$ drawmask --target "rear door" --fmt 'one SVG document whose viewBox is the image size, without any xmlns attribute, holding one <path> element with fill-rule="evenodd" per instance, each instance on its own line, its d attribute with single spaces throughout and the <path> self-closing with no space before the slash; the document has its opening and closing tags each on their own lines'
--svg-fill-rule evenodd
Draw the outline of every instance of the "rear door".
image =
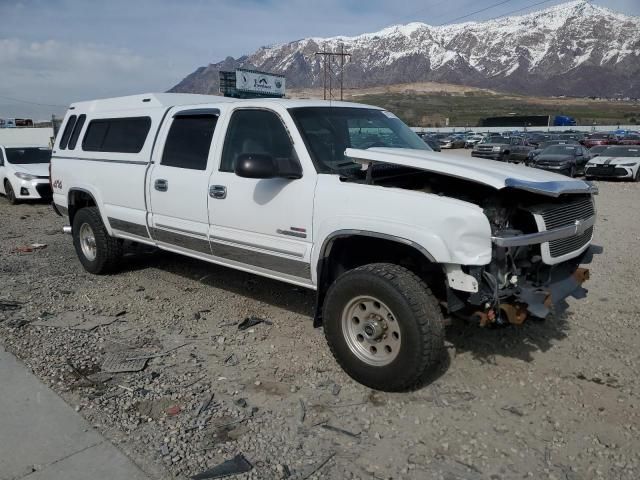
<svg viewBox="0 0 640 480">
<path fill-rule="evenodd" d="M 277 112 L 266 108 L 237 108 L 230 114 L 219 165 L 213 173 L 210 181 L 209 212 L 211 249 L 213 255 L 233 263 L 238 267 L 301 284 L 311 284 L 310 259 L 311 253 L 313 200 L 316 178 L 315 171 L 311 165 L 303 163 L 310 161 L 299 135 L 294 139 L 291 134 L 298 131 L 286 111 Z M 254 179 L 238 177 L 234 172 L 235 162 L 240 154 L 267 154 L 277 161 L 302 162 L 303 177 L 298 179 L 273 178 L 267 179 Z"/>
<path fill-rule="evenodd" d="M 188 253 L 210 254 L 208 239 L 208 182 L 212 165 L 209 160 L 212 142 L 215 134 L 219 116 L 218 109 L 183 109 L 172 110 L 169 114 L 170 121 L 165 123 L 159 137 L 165 140 L 163 145 L 159 145 L 154 154 L 154 162 L 148 175 L 147 190 L 150 203 L 150 215 L 148 222 L 153 239 L 163 246 Z"/>
</svg>

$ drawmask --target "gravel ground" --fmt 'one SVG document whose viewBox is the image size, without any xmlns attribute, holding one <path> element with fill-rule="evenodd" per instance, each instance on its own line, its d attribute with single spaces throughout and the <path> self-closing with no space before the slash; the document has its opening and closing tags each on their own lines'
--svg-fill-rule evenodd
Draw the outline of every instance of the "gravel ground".
<svg viewBox="0 0 640 480">
<path fill-rule="evenodd" d="M 416 391 L 398 394 L 377 393 L 351 381 L 332 360 L 320 329 L 312 328 L 313 294 L 305 290 L 168 253 L 135 252 L 128 256 L 125 269 L 117 275 L 99 277 L 85 273 L 77 260 L 70 238 L 60 233 L 63 221 L 44 204 L 25 204 L 13 207 L 0 197 L 0 340 L 48 384 L 155 479 L 184 479 L 242 453 L 255 468 L 237 478 L 488 479 L 640 479 L 640 391 L 638 382 L 640 231 L 640 184 L 600 182 L 599 213 L 595 243 L 605 248 L 593 263 L 589 297 L 572 301 L 564 316 L 504 329 L 485 329 L 456 322 L 447 329 L 448 359 L 427 385 Z M 101 369 L 106 357 L 132 349 L 126 356 L 151 356 L 142 372 L 108 373 Z M 250 315 L 271 320 L 240 332 L 237 324 Z M 38 243 L 48 245 L 32 252 L 19 252 L 18 247 Z M 13 308 L 6 300 L 21 302 Z"/>
</svg>

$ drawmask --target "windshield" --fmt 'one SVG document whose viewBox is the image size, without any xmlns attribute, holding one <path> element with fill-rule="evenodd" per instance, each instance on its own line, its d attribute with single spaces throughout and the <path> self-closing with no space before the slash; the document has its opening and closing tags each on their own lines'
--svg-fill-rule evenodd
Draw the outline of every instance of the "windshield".
<svg viewBox="0 0 640 480">
<path fill-rule="evenodd" d="M 640 157 L 640 147 L 617 147 L 613 146 L 615 147 L 610 147 L 606 149 L 605 155 L 615 157 Z"/>
<path fill-rule="evenodd" d="M 576 147 L 570 146 L 557 145 L 555 146 L 551 146 L 544 149 L 543 154 L 548 155 L 574 155 Z"/>
<path fill-rule="evenodd" d="M 592 134 L 587 138 L 594 139 L 607 139 L 609 138 L 609 134 Z"/>
<path fill-rule="evenodd" d="M 307 145 L 319 173 L 329 173 L 341 169 L 361 166 L 344 155 L 346 148 L 366 149 L 376 147 L 400 148 L 420 150 L 432 150 L 429 146 L 415 133 L 393 114 L 385 111 L 364 108 L 326 107 L 305 107 L 289 109 Z"/>
<path fill-rule="evenodd" d="M 508 137 L 500 137 L 494 136 L 492 137 L 486 138 L 480 143 L 501 144 L 510 144 L 510 138 Z"/>
<path fill-rule="evenodd" d="M 50 163 L 51 154 L 51 150 L 46 148 L 31 147 L 29 148 L 5 148 L 8 163 L 13 164 L 39 164 Z"/>
</svg>

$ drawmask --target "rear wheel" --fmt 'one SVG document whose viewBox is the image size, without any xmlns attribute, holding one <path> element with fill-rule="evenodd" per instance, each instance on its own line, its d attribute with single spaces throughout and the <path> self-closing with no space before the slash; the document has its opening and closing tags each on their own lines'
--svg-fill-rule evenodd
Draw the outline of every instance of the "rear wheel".
<svg viewBox="0 0 640 480">
<path fill-rule="evenodd" d="M 113 272 L 118 267 L 123 251 L 122 241 L 113 237 L 109 236 L 97 207 L 86 207 L 77 212 L 73 221 L 73 240 L 75 249 L 79 259 L 86 271 L 95 274 L 103 274 Z"/>
<path fill-rule="evenodd" d="M 11 205 L 16 205 L 18 202 L 15 193 L 11 184 L 9 180 L 5 180 L 5 190 L 6 196 L 8 200 Z"/>
<path fill-rule="evenodd" d="M 420 381 L 424 374 L 436 366 L 444 350 L 444 323 L 438 303 L 424 282 L 410 271 L 397 265 L 380 263 L 362 266 L 340 276 L 329 289 L 324 304 L 324 330 L 327 341 L 334 356 L 343 369 L 355 380 L 371 388 L 387 391 L 398 391 L 410 388 Z"/>
</svg>

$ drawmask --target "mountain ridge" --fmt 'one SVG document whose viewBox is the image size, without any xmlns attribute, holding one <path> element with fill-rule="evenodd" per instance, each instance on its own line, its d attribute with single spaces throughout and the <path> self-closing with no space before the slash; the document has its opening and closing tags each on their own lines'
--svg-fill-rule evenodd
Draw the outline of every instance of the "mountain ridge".
<svg viewBox="0 0 640 480">
<path fill-rule="evenodd" d="M 336 51 L 343 45 L 352 57 L 345 67 L 345 87 L 355 88 L 402 83 L 433 81 L 459 84 L 525 94 L 592 96 L 623 96 L 640 97 L 640 17 L 627 16 L 582 0 L 577 0 L 526 14 L 483 21 L 436 26 L 418 22 L 387 27 L 379 31 L 354 36 L 312 37 L 260 48 L 253 53 L 238 58 L 228 57 L 221 62 L 198 68 L 169 91 L 175 92 L 218 93 L 218 71 L 243 67 L 286 74 L 288 86 L 301 88 L 322 86 L 323 62 L 314 53 L 322 48 Z"/>
</svg>

